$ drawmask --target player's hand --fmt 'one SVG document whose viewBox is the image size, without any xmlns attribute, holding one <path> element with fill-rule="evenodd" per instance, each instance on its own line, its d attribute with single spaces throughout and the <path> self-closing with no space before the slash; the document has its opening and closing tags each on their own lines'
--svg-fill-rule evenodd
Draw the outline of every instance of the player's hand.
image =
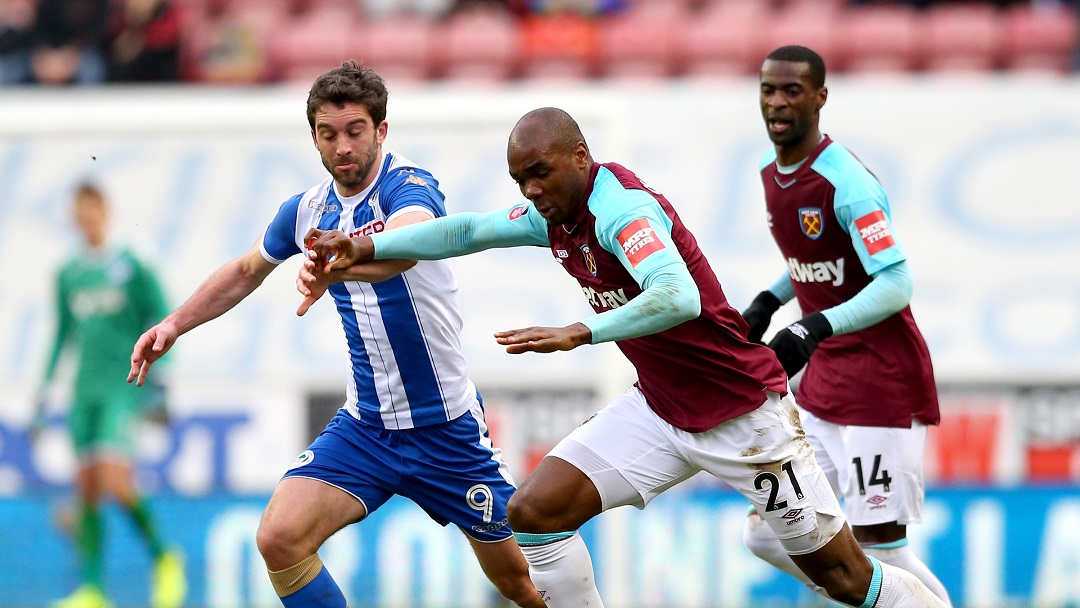
<svg viewBox="0 0 1080 608">
<path fill-rule="evenodd" d="M 310 229 L 304 239 L 308 249 L 316 253 L 315 261 L 327 273 L 333 270 L 347 268 L 356 263 L 370 261 L 374 256 L 374 247 L 370 237 L 362 236 L 351 238 L 343 232 L 336 230 L 325 231 L 318 229 Z"/>
<path fill-rule="evenodd" d="M 511 354 L 518 354 L 528 352 L 547 353 L 557 351 L 568 351 L 581 345 L 590 343 L 592 337 L 590 328 L 581 323 L 577 323 L 563 328 L 539 327 L 532 327 L 498 332 L 494 334 L 497 342 L 506 346 L 506 351 Z"/>
<path fill-rule="evenodd" d="M 754 343 L 762 343 L 762 338 L 770 323 L 772 315 L 783 305 L 778 298 L 768 290 L 758 294 L 746 310 L 741 313 L 749 325 L 748 340 Z"/>
<path fill-rule="evenodd" d="M 792 376 L 802 369 L 809 360 L 811 355 L 818 345 L 820 341 L 831 336 L 833 332 L 831 325 L 821 312 L 815 312 L 779 331 L 768 344 L 769 348 L 773 350 L 788 376 Z"/>
<path fill-rule="evenodd" d="M 143 385 L 153 363 L 162 357 L 172 346 L 179 337 L 179 332 L 171 323 L 163 322 L 144 332 L 134 346 L 130 361 L 131 367 L 126 382 L 136 381 L 137 387 Z"/>
<path fill-rule="evenodd" d="M 305 252 L 307 257 L 300 268 L 296 282 L 297 289 L 304 298 L 295 313 L 299 316 L 303 316 L 309 309 L 328 289 L 330 282 L 329 277 L 316 262 L 317 255 L 312 249 Z"/>
</svg>

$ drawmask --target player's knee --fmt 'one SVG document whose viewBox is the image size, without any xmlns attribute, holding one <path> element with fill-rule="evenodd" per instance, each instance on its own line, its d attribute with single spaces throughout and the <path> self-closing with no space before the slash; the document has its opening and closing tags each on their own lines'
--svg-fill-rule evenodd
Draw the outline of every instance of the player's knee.
<svg viewBox="0 0 1080 608">
<path fill-rule="evenodd" d="M 565 517 L 545 509 L 536 502 L 524 499 L 515 499 L 517 495 L 508 502 L 507 512 L 508 524 L 516 532 L 544 534 L 576 529 L 576 526 Z"/>
<path fill-rule="evenodd" d="M 287 526 L 280 525 L 273 521 L 264 519 L 260 524 L 256 534 L 256 545 L 269 570 L 280 570 L 291 566 L 314 552 L 303 549 L 294 531 Z"/>
<path fill-rule="evenodd" d="M 538 533 L 546 532 L 541 527 L 541 518 L 538 510 L 520 490 L 512 495 L 507 505 L 507 519 L 511 529 L 519 532 Z"/>
</svg>

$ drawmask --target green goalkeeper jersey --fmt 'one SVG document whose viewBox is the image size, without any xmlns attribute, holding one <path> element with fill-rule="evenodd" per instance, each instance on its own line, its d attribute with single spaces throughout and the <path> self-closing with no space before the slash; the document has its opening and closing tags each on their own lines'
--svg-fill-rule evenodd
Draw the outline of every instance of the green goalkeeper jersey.
<svg viewBox="0 0 1080 608">
<path fill-rule="evenodd" d="M 56 282 L 56 306 L 57 330 L 44 378 L 46 384 L 51 384 L 60 357 L 66 346 L 77 346 L 77 371 L 75 375 L 74 394 L 77 400 L 80 394 L 94 393 L 126 382 L 133 346 L 143 331 L 162 319 L 168 312 L 161 287 L 154 273 L 125 246 L 94 251 L 82 251 L 70 258 L 60 269 Z"/>
</svg>

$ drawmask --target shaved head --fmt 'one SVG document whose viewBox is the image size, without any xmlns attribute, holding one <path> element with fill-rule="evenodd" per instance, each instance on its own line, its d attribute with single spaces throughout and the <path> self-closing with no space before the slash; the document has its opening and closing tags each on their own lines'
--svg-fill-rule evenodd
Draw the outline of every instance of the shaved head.
<svg viewBox="0 0 1080 608">
<path fill-rule="evenodd" d="M 573 221 L 576 213 L 585 203 L 585 195 L 590 183 L 590 173 L 594 163 L 578 124 L 569 114 L 558 108 L 546 107 L 527 112 L 516 124 L 510 134 L 507 149 L 507 160 L 509 172 L 524 196 L 532 202 L 535 209 L 551 225 L 558 225 Z"/>
<path fill-rule="evenodd" d="M 569 153 L 580 143 L 585 141 L 577 122 L 565 111 L 552 107 L 545 107 L 528 112 L 517 122 L 510 135 L 508 146 L 512 148 L 525 145 L 548 148 L 553 152 Z"/>
</svg>

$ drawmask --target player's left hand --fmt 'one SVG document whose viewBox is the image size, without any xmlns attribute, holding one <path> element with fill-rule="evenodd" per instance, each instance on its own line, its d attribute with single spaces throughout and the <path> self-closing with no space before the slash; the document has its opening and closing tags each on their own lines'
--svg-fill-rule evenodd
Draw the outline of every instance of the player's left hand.
<svg viewBox="0 0 1080 608">
<path fill-rule="evenodd" d="M 747 339 L 751 342 L 762 344 L 762 337 L 768 328 L 772 316 L 782 305 L 779 299 L 770 291 L 766 290 L 759 293 L 752 302 L 748 308 L 741 313 L 749 328 Z"/>
<path fill-rule="evenodd" d="M 296 312 L 297 316 L 303 316 L 309 309 L 327 290 L 330 284 L 329 277 L 317 263 L 318 256 L 314 250 L 305 251 L 307 257 L 300 268 L 296 282 L 297 289 L 304 297 Z"/>
<path fill-rule="evenodd" d="M 821 340 L 832 336 L 833 331 L 831 325 L 822 313 L 815 312 L 777 332 L 768 345 L 774 352 L 789 377 L 794 375 L 804 367 Z"/>
<path fill-rule="evenodd" d="M 532 327 L 498 332 L 494 334 L 497 342 L 506 346 L 506 351 L 511 354 L 518 354 L 528 352 L 547 353 L 557 351 L 566 351 L 591 342 L 591 330 L 582 323 L 577 323 L 562 328 L 540 327 Z"/>
</svg>

